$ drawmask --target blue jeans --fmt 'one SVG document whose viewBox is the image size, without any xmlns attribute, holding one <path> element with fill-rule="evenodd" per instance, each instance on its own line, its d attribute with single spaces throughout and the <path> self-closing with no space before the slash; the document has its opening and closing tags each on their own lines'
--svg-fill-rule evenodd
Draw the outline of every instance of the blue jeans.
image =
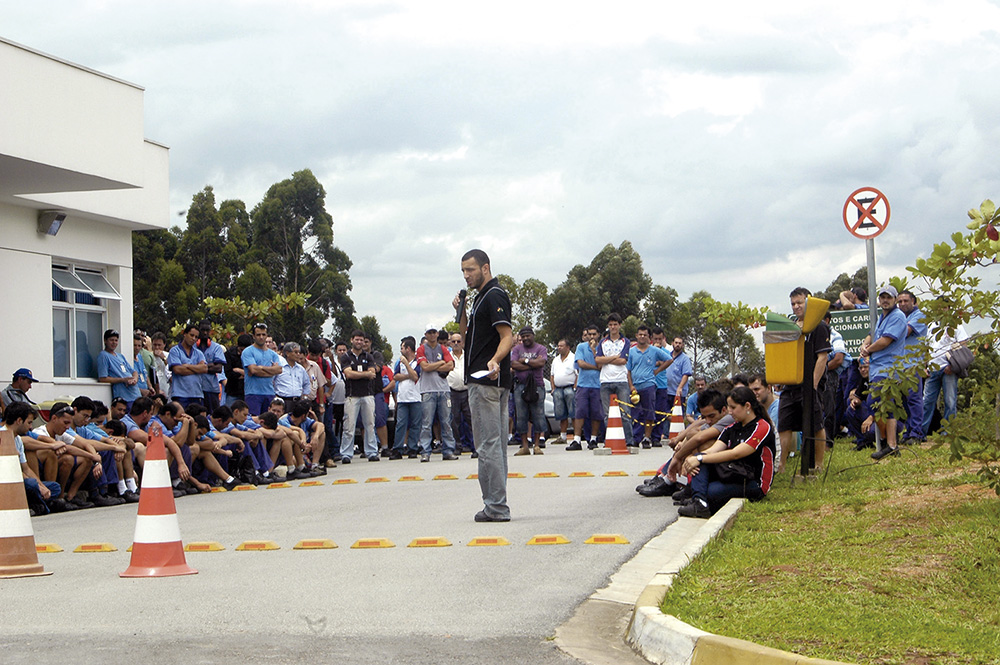
<svg viewBox="0 0 1000 665">
<path fill-rule="evenodd" d="M 423 412 L 422 402 L 397 402 L 396 413 L 396 425 L 393 449 L 401 453 L 405 451 L 415 453 L 419 451 L 419 441 L 422 428 Z"/>
<path fill-rule="evenodd" d="M 705 464 L 700 466 L 699 473 L 692 478 L 691 485 L 693 496 L 706 501 L 712 513 L 717 512 L 730 498 L 746 498 L 752 501 L 760 500 L 764 495 L 758 483 L 750 480 L 737 483 L 725 483 L 713 478 L 712 464 Z"/>
<path fill-rule="evenodd" d="M 925 419 L 923 405 L 924 401 L 923 388 L 924 379 L 918 376 L 918 384 L 916 388 L 908 393 L 905 402 L 907 417 L 905 437 L 920 440 L 926 439 L 926 431 L 924 427 L 924 421 Z"/>
<path fill-rule="evenodd" d="M 530 404 L 524 401 L 524 384 L 516 384 L 514 390 L 514 396 L 516 419 L 516 431 L 522 435 L 522 446 L 526 441 L 529 418 L 533 426 L 533 436 L 536 441 L 540 439 L 544 440 L 547 429 L 547 425 L 544 412 L 544 387 L 536 384 L 537 400 Z"/>
<path fill-rule="evenodd" d="M 553 388 L 554 416 L 557 421 L 575 418 L 575 389 L 571 384 L 569 386 L 557 387 Z"/>
<path fill-rule="evenodd" d="M 923 430 L 925 435 L 929 432 L 931 423 L 940 392 L 943 392 L 944 400 L 944 408 L 942 415 L 943 421 L 948 421 L 954 417 L 957 412 L 957 384 L 958 378 L 955 374 L 947 373 L 942 368 L 931 372 L 925 381 L 923 397 Z"/>
<path fill-rule="evenodd" d="M 611 394 L 616 394 L 619 403 L 630 405 L 629 398 L 629 390 L 627 382 L 617 382 L 615 383 L 602 383 L 600 390 L 602 406 L 604 415 L 605 427 L 607 427 L 607 419 L 609 411 L 609 400 Z M 632 427 L 623 422 L 624 437 L 627 445 L 631 446 L 634 440 L 633 437 Z"/>
<path fill-rule="evenodd" d="M 442 454 L 455 454 L 455 441 L 451 429 L 450 392 L 441 392 L 425 393 L 421 395 L 422 402 L 423 420 L 420 442 L 423 454 L 430 455 L 432 451 L 433 431 L 433 423 L 436 415 L 441 424 Z"/>
<path fill-rule="evenodd" d="M 632 420 L 633 440 L 645 438 L 645 424 L 654 422 L 659 417 L 655 414 L 656 408 L 656 388 L 654 384 L 641 389 L 637 387 L 637 393 L 640 398 L 638 405 L 633 405 L 631 410 Z"/>
<path fill-rule="evenodd" d="M 506 449 L 508 388 L 469 383 L 469 400 L 472 417 L 473 434 L 479 455 L 478 462 L 478 479 L 480 484 L 485 511 L 490 517 L 509 518 L 510 512 L 507 502 L 506 483 L 508 471 L 508 461 Z"/>
<path fill-rule="evenodd" d="M 39 481 L 33 478 L 25 478 L 24 483 L 26 497 L 29 507 L 35 509 L 37 513 L 46 514 L 50 512 L 47 501 L 42 499 L 39 487 Z M 57 482 L 43 481 L 44 485 L 49 489 L 50 493 L 49 501 L 58 498 L 61 493 L 61 487 Z"/>
</svg>

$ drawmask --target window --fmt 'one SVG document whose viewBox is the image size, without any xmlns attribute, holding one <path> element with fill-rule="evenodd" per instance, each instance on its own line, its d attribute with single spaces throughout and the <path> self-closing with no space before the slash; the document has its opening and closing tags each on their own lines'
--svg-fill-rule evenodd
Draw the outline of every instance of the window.
<svg viewBox="0 0 1000 665">
<path fill-rule="evenodd" d="M 53 375 L 58 378 L 97 378 L 97 356 L 103 348 L 103 332 L 107 326 L 107 301 L 122 299 L 100 269 L 71 265 L 53 265 L 52 273 L 53 327 Z"/>
</svg>

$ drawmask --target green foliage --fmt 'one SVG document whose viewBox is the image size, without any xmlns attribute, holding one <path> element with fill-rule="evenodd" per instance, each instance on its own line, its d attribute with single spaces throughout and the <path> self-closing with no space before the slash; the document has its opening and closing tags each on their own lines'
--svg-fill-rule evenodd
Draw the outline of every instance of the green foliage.
<svg viewBox="0 0 1000 665">
<path fill-rule="evenodd" d="M 545 308 L 548 297 L 548 287 L 540 280 L 533 278 L 526 279 L 522 284 L 518 284 L 516 280 L 507 274 L 500 273 L 496 276 L 501 286 L 508 294 L 511 301 L 513 321 L 512 326 L 515 334 L 525 326 L 530 326 L 536 331 L 536 336 L 540 338 L 544 337 Z M 474 294 L 470 293 L 467 299 L 467 305 L 473 301 Z"/>
<path fill-rule="evenodd" d="M 748 330 L 752 328 L 757 328 L 765 322 L 766 308 L 754 308 L 739 301 L 736 304 L 718 301 L 708 296 L 703 298 L 704 309 L 699 316 L 715 326 L 718 343 L 710 346 L 710 356 L 715 363 L 726 366 L 726 375 L 730 376 L 740 370 L 750 373 L 759 372 L 763 367 L 763 357 Z"/>
<path fill-rule="evenodd" d="M 625 337 L 631 340 L 635 340 L 636 333 L 639 326 L 643 324 L 643 321 L 634 315 L 628 315 L 622 322 L 620 333 Z"/>
<path fill-rule="evenodd" d="M 648 296 L 643 304 L 641 318 L 652 328 L 661 327 L 668 332 L 674 324 L 676 315 L 681 307 L 676 289 L 655 284 L 650 291 Z"/>
<path fill-rule="evenodd" d="M 816 297 L 828 300 L 832 303 L 837 301 L 841 292 L 849 290 L 856 287 L 862 287 L 867 293 L 868 287 L 868 277 L 867 266 L 862 266 L 851 277 L 846 273 L 842 273 L 828 285 L 826 289 L 812 294 Z"/>
<path fill-rule="evenodd" d="M 359 322 L 359 327 L 372 338 L 372 352 L 380 351 L 382 354 L 387 365 L 393 357 L 393 347 L 386 338 L 382 335 L 379 324 L 375 316 L 367 315 L 361 318 Z"/>
<path fill-rule="evenodd" d="M 678 335 L 682 336 L 685 341 L 686 353 L 691 357 L 694 374 L 713 375 L 713 368 L 709 359 L 710 349 L 719 345 L 718 331 L 715 323 L 702 315 L 706 309 L 706 301 L 713 299 L 707 291 L 696 291 L 688 300 L 680 306 L 674 316 L 671 327 L 667 332 L 668 340 Z"/>
<path fill-rule="evenodd" d="M 929 319 L 953 335 L 958 324 L 967 324 L 974 317 L 984 320 L 991 326 L 990 332 L 980 338 L 981 343 L 993 346 L 1000 332 L 1000 290 L 985 287 L 982 282 L 983 268 L 992 267 L 1000 260 L 1000 234 L 996 228 L 1000 223 L 1000 214 L 991 200 L 985 200 L 979 207 L 968 211 L 967 233 L 955 231 L 947 241 L 935 244 L 929 256 L 917 258 L 914 265 L 906 268 L 931 297 L 921 300 L 921 309 Z M 980 477 L 996 486 L 998 473 L 997 460 L 1000 455 L 1000 435 L 995 428 L 969 425 L 960 436 L 957 423 L 946 438 L 955 461 L 966 457 L 981 462 Z M 982 418 L 989 404 L 995 404 L 998 398 L 997 385 L 991 381 L 983 381 L 971 394 L 969 409 L 977 409 Z"/>
<path fill-rule="evenodd" d="M 617 248 L 608 243 L 594 258 L 589 266 L 577 265 L 569 271 L 566 281 L 555 288 L 545 301 L 543 308 L 546 325 L 546 340 L 553 341 L 563 337 L 570 339 L 579 339 L 581 330 L 588 325 L 596 325 L 602 330 L 608 314 L 615 311 L 624 318 L 640 314 L 642 304 L 652 288 L 652 280 L 643 270 L 641 258 L 629 242 L 625 241 Z"/>
<path fill-rule="evenodd" d="M 318 336 L 331 318 L 334 337 L 345 335 L 356 325 L 348 272 L 352 264 L 346 254 L 333 244 L 332 219 L 325 209 L 325 191 L 309 170 L 304 170 L 271 187 L 262 201 L 250 213 L 241 200 L 226 200 L 216 208 L 214 189 L 209 185 L 195 195 L 187 212 L 187 229 L 133 232 L 133 283 L 136 324 L 151 331 L 170 330 L 175 323 L 196 320 L 214 312 L 226 319 L 218 323 L 223 334 L 244 330 L 248 319 L 264 318 L 276 339 L 299 339 Z M 306 302 L 286 308 L 288 297 L 294 301 L 307 292 Z M 228 308 L 218 305 L 219 298 L 233 301 Z M 267 315 L 244 311 L 255 306 Z"/>
</svg>

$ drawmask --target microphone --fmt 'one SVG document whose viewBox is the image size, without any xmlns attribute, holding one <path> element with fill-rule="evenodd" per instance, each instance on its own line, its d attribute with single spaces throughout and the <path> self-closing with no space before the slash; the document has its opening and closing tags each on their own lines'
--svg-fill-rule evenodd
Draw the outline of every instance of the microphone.
<svg viewBox="0 0 1000 665">
<path fill-rule="evenodd" d="M 467 290 L 462 288 L 459 292 L 459 304 L 456 310 L 455 322 L 460 324 L 461 317 L 465 310 L 466 304 Z"/>
</svg>

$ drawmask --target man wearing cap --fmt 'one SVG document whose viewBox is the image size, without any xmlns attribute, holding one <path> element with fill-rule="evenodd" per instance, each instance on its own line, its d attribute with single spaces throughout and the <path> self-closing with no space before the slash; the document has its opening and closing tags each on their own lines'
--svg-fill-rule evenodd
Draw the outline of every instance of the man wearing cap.
<svg viewBox="0 0 1000 665">
<path fill-rule="evenodd" d="M 33 383 L 37 382 L 28 368 L 20 368 L 14 372 L 10 386 L 4 389 L 1 394 L 3 408 L 17 402 L 21 402 L 27 404 L 37 410 L 37 405 L 26 395 L 27 391 L 31 389 Z"/>
<path fill-rule="evenodd" d="M 138 373 L 126 357 L 117 351 L 120 336 L 117 330 L 109 329 L 103 335 L 105 348 L 98 355 L 98 382 L 111 384 L 112 396 L 124 399 L 128 405 L 141 396 L 138 386 Z"/>
<path fill-rule="evenodd" d="M 465 378 L 469 388 L 469 401 L 472 414 L 473 435 L 479 452 L 478 476 L 485 508 L 474 516 L 475 522 L 508 522 L 511 518 L 507 500 L 506 484 L 508 468 L 505 443 L 507 426 L 507 406 L 511 383 L 510 351 L 513 345 L 510 298 L 492 275 L 489 256 L 483 250 L 473 249 L 464 254 L 461 261 L 462 273 L 468 287 L 478 291 L 470 314 L 464 308 L 464 294 L 456 295 L 452 304 L 459 313 L 460 332 L 465 340 Z"/>
<path fill-rule="evenodd" d="M 442 459 L 446 461 L 458 460 L 455 454 L 455 441 L 451 426 L 451 406 L 450 389 L 446 376 L 454 368 L 454 360 L 448 348 L 440 344 L 438 332 L 435 325 L 429 323 L 425 332 L 425 342 L 417 349 L 416 358 L 420 373 L 417 383 L 421 396 L 423 418 L 420 440 L 421 453 L 420 462 L 429 462 L 432 450 L 433 432 L 433 423 L 436 415 L 440 423 L 440 433 L 442 441 Z"/>
<path fill-rule="evenodd" d="M 540 444 L 544 439 L 547 426 L 544 411 L 544 369 L 547 359 L 547 350 L 543 345 L 535 343 L 533 328 L 526 326 L 519 331 L 520 342 L 511 350 L 511 366 L 514 371 L 514 394 L 516 421 L 516 429 L 521 439 L 521 447 L 514 455 L 529 455 L 532 451 L 527 432 L 529 420 L 532 425 L 534 441 L 533 452 L 537 455 L 543 454 Z"/>
<path fill-rule="evenodd" d="M 878 319 L 873 342 L 871 334 L 863 341 L 860 351 L 861 357 L 870 359 L 870 391 L 873 399 L 872 406 L 873 412 L 880 397 L 880 383 L 889 379 L 889 368 L 897 358 L 904 353 L 907 333 L 907 317 L 896 304 L 898 293 L 894 286 L 888 285 L 879 289 L 878 296 L 879 307 L 882 311 Z M 896 413 L 891 411 L 889 417 L 876 422 L 886 444 L 872 454 L 872 458 L 878 460 L 890 455 L 898 455 L 897 440 L 897 422 Z"/>
</svg>

